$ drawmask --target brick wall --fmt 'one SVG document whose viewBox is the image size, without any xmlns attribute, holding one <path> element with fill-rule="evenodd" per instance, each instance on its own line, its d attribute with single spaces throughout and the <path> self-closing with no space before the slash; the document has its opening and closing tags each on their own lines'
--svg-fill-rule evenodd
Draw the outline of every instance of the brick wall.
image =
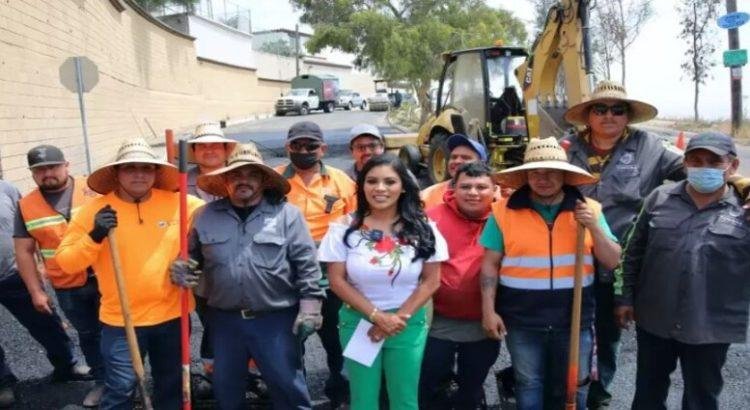
<svg viewBox="0 0 750 410">
<path fill-rule="evenodd" d="M 273 111 L 273 101 L 282 89 L 288 88 L 288 83 L 258 80 L 255 70 L 230 66 L 196 58 L 193 39 L 172 30 L 136 9 L 130 0 L 0 0 L 0 170 L 2 177 L 26 191 L 32 184 L 25 160 L 26 150 L 40 143 L 54 144 L 64 149 L 74 174 L 85 173 L 85 155 L 77 95 L 61 85 L 60 67 L 71 56 L 85 56 L 98 67 L 98 84 L 85 96 L 90 146 L 94 168 L 110 159 L 123 139 L 141 134 L 153 142 L 161 142 L 164 129 L 189 130 L 198 122 L 243 118 Z M 148 122 L 158 135 L 152 136 Z"/>
</svg>

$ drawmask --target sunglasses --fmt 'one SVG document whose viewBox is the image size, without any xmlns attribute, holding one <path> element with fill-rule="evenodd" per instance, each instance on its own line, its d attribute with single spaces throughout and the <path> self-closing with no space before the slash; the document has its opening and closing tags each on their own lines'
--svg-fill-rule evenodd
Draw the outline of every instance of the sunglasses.
<svg viewBox="0 0 750 410">
<path fill-rule="evenodd" d="M 590 111 L 597 115 L 601 116 L 605 115 L 608 111 L 614 116 L 620 116 L 625 115 L 628 111 L 628 106 L 624 104 L 616 104 L 611 106 L 604 104 L 593 104 Z"/>
<path fill-rule="evenodd" d="M 319 143 L 291 143 L 289 146 L 291 150 L 296 152 L 300 152 L 304 150 L 308 152 L 312 152 L 317 150 L 323 145 Z"/>
</svg>

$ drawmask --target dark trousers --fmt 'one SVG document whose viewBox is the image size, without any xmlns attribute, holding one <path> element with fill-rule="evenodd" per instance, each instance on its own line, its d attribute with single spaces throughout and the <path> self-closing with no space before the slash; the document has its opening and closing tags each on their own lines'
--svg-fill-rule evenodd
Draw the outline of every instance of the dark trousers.
<svg viewBox="0 0 750 410">
<path fill-rule="evenodd" d="M 615 322 L 614 315 L 614 295 L 613 284 L 597 282 L 595 286 L 596 307 L 595 330 L 595 338 L 597 361 L 596 369 L 599 377 L 591 382 L 589 389 L 587 404 L 588 408 L 593 409 L 609 406 L 613 397 L 609 389 L 615 374 L 621 335 L 621 331 Z"/>
<path fill-rule="evenodd" d="M 670 375 L 674 370 L 679 359 L 684 385 L 682 410 L 718 410 L 718 398 L 724 385 L 721 370 L 725 363 L 729 344 L 724 343 L 695 345 L 682 343 L 672 339 L 664 339 L 637 327 L 637 361 L 636 390 L 632 410 L 657 410 L 666 409 L 665 403 L 670 385 Z"/>
<path fill-rule="evenodd" d="M 338 313 L 342 305 L 342 303 L 338 296 L 329 289 L 326 289 L 326 298 L 323 303 L 322 308 L 323 323 L 321 328 L 317 332 L 326 353 L 326 359 L 329 372 L 329 376 L 325 386 L 324 392 L 329 399 L 335 402 L 345 401 L 348 396 L 348 382 L 346 378 L 343 374 L 343 351 L 339 336 L 338 326 L 339 318 Z"/>
<path fill-rule="evenodd" d="M 65 315 L 77 331 L 81 350 L 91 370 L 91 374 L 97 382 L 104 382 L 104 366 L 100 348 L 101 326 L 99 319 L 100 296 L 96 277 L 91 275 L 83 286 L 70 289 L 60 289 L 56 290 L 58 302 Z"/>
<path fill-rule="evenodd" d="M 135 328 L 137 340 L 142 358 L 148 357 L 153 381 L 153 404 L 155 409 L 171 410 L 180 408 L 182 400 L 181 393 L 181 363 L 180 318 L 151 326 L 139 326 Z M 104 324 L 102 328 L 101 349 L 105 365 L 105 390 L 100 406 L 101 410 L 133 408 L 132 395 L 136 386 L 136 378 L 132 365 L 130 353 L 123 327 L 117 327 Z"/>
<path fill-rule="evenodd" d="M 211 324 L 209 320 L 207 320 L 207 299 L 197 295 L 194 295 L 196 303 L 196 312 L 200 320 L 203 327 L 203 332 L 200 344 L 200 355 L 201 359 L 208 359 L 212 360 L 214 357 L 213 348 L 211 340 Z"/>
<path fill-rule="evenodd" d="M 427 409 L 476 409 L 482 402 L 484 381 L 499 352 L 500 342 L 489 339 L 473 342 L 453 342 L 428 336 L 421 368 L 420 387 L 420 408 Z M 450 379 L 455 365 L 457 365 L 456 379 L 458 390 L 451 403 L 445 403 L 445 397 L 440 394 L 445 381 Z"/>
<path fill-rule="evenodd" d="M 18 273 L 0 280 L 0 302 L 29 332 L 34 339 L 45 348 L 47 357 L 57 373 L 68 373 L 75 362 L 72 343 L 62 326 L 61 318 L 55 313 L 49 315 L 38 312 L 33 306 L 30 295 Z M 0 346 L 0 386 L 9 386 L 16 382 L 16 378 L 6 364 L 4 352 Z"/>
<path fill-rule="evenodd" d="M 295 307 L 265 313 L 250 319 L 243 319 L 239 312 L 223 311 L 209 307 L 208 316 L 212 323 L 212 341 L 215 348 L 213 386 L 218 408 L 225 410 L 237 410 L 246 408 L 245 401 L 245 391 L 247 371 L 247 363 L 250 357 L 254 359 L 267 385 L 274 409 L 288 410 L 295 409 L 311 409 L 311 401 L 304 376 L 300 341 L 292 332 L 292 327 L 299 308 Z"/>
</svg>

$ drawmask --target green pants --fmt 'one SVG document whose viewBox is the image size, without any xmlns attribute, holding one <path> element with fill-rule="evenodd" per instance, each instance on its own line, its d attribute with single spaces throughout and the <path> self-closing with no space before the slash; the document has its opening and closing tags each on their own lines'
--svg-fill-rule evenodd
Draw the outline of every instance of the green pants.
<svg viewBox="0 0 750 410">
<path fill-rule="evenodd" d="M 381 376 L 384 372 L 391 410 L 418 410 L 418 389 L 421 365 L 428 331 L 426 320 L 426 310 L 423 306 L 410 318 L 405 329 L 395 336 L 386 338 L 382 348 L 370 368 L 345 357 L 344 365 L 350 378 L 351 410 L 378 410 L 379 396 L 381 385 Z M 362 314 L 344 305 L 339 312 L 339 332 L 342 345 L 345 347 L 354 332 L 359 321 L 364 318 Z"/>
</svg>

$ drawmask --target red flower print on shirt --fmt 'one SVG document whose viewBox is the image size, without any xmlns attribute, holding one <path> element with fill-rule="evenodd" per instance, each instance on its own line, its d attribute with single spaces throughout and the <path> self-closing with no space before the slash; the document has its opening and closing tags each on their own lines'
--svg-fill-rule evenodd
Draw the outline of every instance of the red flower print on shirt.
<svg viewBox="0 0 750 410">
<path fill-rule="evenodd" d="M 379 241 L 375 243 L 374 248 L 377 251 L 383 253 L 390 253 L 396 246 L 396 242 L 389 236 L 385 236 Z"/>
</svg>

